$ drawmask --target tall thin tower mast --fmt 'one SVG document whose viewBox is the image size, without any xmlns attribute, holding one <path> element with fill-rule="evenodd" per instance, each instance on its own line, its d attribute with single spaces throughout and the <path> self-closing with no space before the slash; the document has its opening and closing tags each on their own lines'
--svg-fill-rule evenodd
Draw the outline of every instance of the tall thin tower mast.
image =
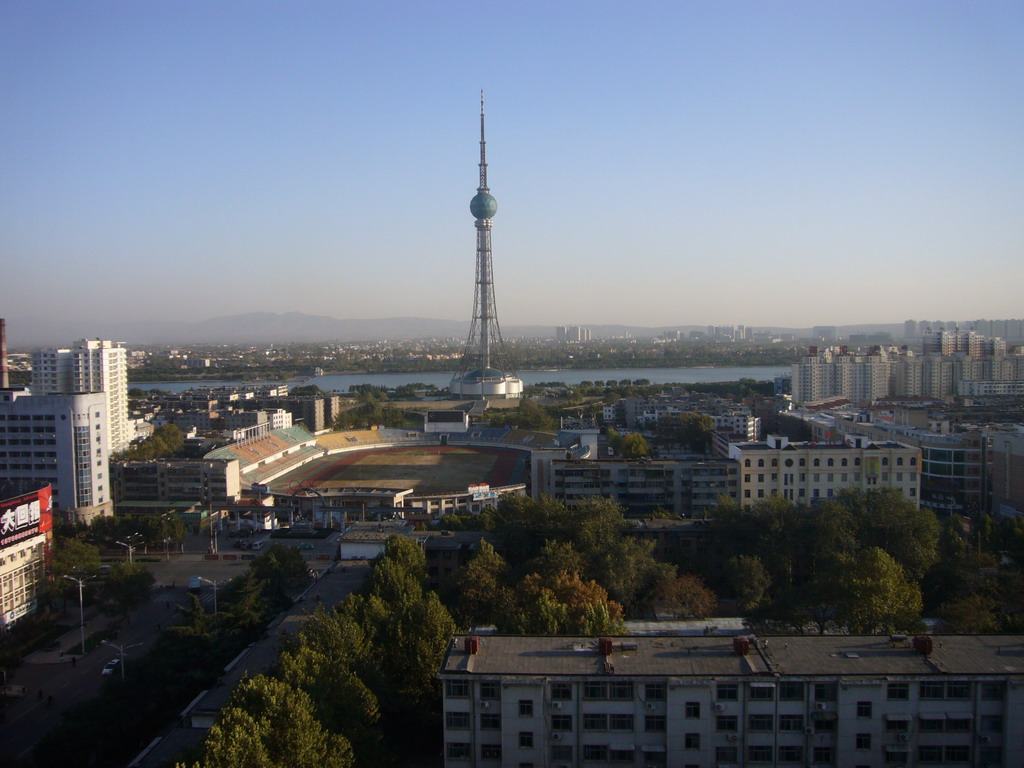
<svg viewBox="0 0 1024 768">
<path fill-rule="evenodd" d="M 476 194 L 470 202 L 470 210 L 475 219 L 476 237 L 476 277 L 473 316 L 469 335 L 463 354 L 458 375 L 453 378 L 450 389 L 453 394 L 471 397 L 519 397 L 522 390 L 522 384 L 512 370 L 501 334 L 496 311 L 494 292 L 491 241 L 492 220 L 497 210 L 497 202 L 490 193 L 487 176 L 484 99 L 481 91 L 479 184 Z"/>
</svg>

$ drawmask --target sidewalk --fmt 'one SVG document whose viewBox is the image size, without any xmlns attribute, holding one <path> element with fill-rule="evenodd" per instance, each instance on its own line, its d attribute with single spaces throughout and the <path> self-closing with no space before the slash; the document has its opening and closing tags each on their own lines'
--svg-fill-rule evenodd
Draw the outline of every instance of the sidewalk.
<svg viewBox="0 0 1024 768">
<path fill-rule="evenodd" d="M 70 663 L 73 656 L 81 656 L 82 640 L 81 630 L 78 625 L 66 632 L 57 639 L 53 648 L 48 650 L 38 650 L 24 657 L 23 663 L 30 664 L 47 664 Z M 107 628 L 117 620 L 104 615 L 94 608 L 90 607 L 85 613 L 85 638 L 88 639 L 92 634 Z M 68 618 L 74 618 L 76 626 L 80 614 L 76 611 L 69 611 Z"/>
</svg>

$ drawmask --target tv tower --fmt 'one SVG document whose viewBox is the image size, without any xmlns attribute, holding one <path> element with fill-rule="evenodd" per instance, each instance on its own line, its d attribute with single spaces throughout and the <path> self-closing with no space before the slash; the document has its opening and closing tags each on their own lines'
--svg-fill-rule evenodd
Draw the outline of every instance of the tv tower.
<svg viewBox="0 0 1024 768">
<path fill-rule="evenodd" d="M 497 210 L 497 202 L 490 192 L 487 180 L 484 99 L 481 91 L 479 186 L 470 203 L 470 210 L 475 219 L 476 235 L 476 276 L 473 317 L 469 334 L 457 374 L 453 378 L 448 390 L 455 396 L 478 399 L 489 398 L 519 398 L 522 393 L 522 382 L 513 371 L 502 339 L 495 306 L 491 242 L 492 219 Z"/>
</svg>

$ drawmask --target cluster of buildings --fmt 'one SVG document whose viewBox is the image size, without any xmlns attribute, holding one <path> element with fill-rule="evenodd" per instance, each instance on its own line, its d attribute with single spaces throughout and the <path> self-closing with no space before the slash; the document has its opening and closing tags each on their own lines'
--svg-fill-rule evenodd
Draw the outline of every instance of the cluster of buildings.
<svg viewBox="0 0 1024 768">
<path fill-rule="evenodd" d="M 852 351 L 846 346 L 810 347 L 806 356 L 792 367 L 792 398 L 795 403 L 811 403 L 834 398 L 843 398 L 859 403 L 868 403 L 882 398 L 916 396 L 946 398 L 961 395 L 1011 395 L 1024 393 L 1024 353 L 1008 354 L 1004 339 L 984 337 L 973 331 L 927 331 L 922 338 L 923 353 L 917 354 L 905 347 L 873 347 L 863 351 Z"/>
</svg>

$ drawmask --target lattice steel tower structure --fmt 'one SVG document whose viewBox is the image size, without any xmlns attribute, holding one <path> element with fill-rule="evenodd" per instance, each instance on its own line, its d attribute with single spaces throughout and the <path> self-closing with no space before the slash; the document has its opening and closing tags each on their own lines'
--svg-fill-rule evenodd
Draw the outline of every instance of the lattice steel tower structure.
<svg viewBox="0 0 1024 768">
<path fill-rule="evenodd" d="M 484 101 L 481 93 L 479 185 L 470 203 L 470 210 L 475 219 L 476 235 L 476 278 L 473 315 L 471 326 L 458 371 L 452 380 L 449 389 L 454 396 L 474 398 L 519 398 L 522 393 L 522 382 L 513 371 L 501 334 L 495 306 L 491 242 L 492 219 L 497 209 L 496 199 L 490 194 L 487 178 Z"/>
</svg>

